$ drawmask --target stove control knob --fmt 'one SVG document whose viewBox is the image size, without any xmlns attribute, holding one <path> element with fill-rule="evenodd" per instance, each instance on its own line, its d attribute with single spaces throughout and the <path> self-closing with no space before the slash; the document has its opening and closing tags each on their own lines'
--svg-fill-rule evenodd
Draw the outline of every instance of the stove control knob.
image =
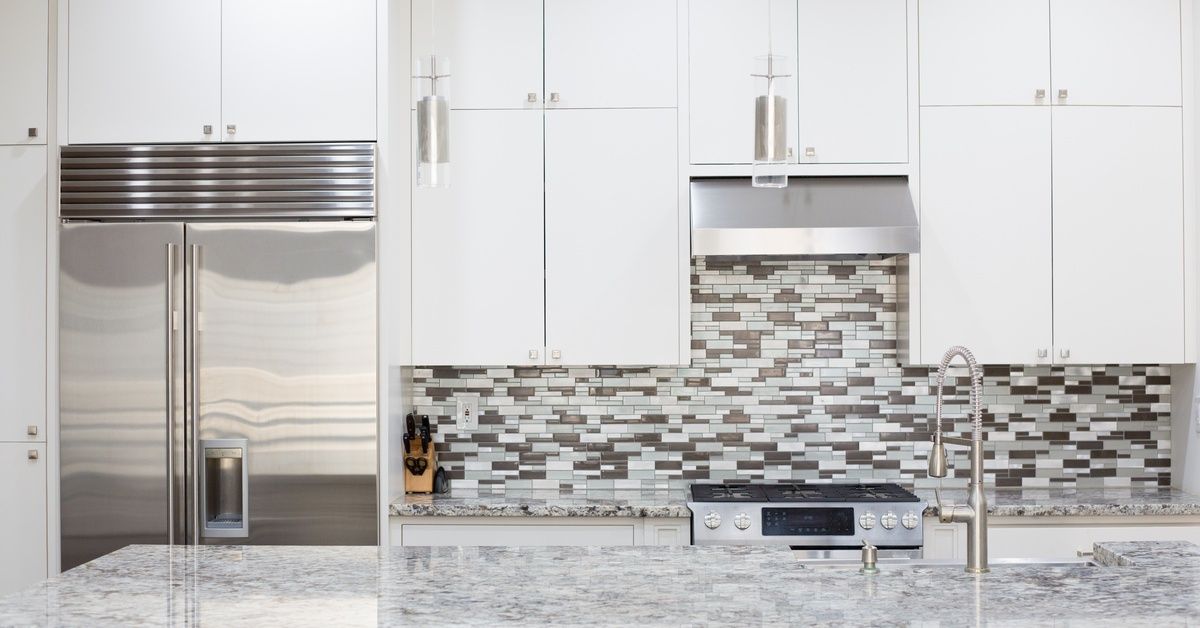
<svg viewBox="0 0 1200 628">
<path fill-rule="evenodd" d="M 875 527 L 876 521 L 876 517 L 872 512 L 867 512 L 860 515 L 858 522 L 860 527 L 865 530 L 869 530 Z"/>
<path fill-rule="evenodd" d="M 890 530 L 895 528 L 898 522 L 898 516 L 893 512 L 889 511 L 880 517 L 880 522 L 883 528 Z"/>
<path fill-rule="evenodd" d="M 750 527 L 751 523 L 749 515 L 745 513 L 738 513 L 734 519 L 734 524 L 737 529 L 741 530 L 745 530 Z"/>
<path fill-rule="evenodd" d="M 715 512 L 710 512 L 705 515 L 703 520 L 705 525 L 710 529 L 715 529 L 721 525 L 721 516 Z"/>
<path fill-rule="evenodd" d="M 916 528 L 920 522 L 918 515 L 914 512 L 910 511 L 905 514 L 902 519 L 902 523 L 905 528 L 910 530 Z"/>
</svg>

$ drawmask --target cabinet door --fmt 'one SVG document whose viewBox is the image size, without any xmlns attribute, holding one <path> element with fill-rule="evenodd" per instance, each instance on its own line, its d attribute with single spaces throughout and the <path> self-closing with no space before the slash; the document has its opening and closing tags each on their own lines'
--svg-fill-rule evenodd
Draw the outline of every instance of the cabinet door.
<svg viewBox="0 0 1200 628">
<path fill-rule="evenodd" d="M 753 160 L 755 104 L 754 59 L 767 54 L 767 34 L 770 27 L 774 54 L 787 56 L 794 71 L 796 60 L 796 0 L 771 0 L 772 19 L 768 19 L 768 0 L 692 0 L 689 6 L 689 162 L 695 164 L 728 164 L 749 163 Z M 794 125 L 797 117 L 795 89 L 790 92 L 789 124 Z"/>
<path fill-rule="evenodd" d="M 224 141 L 291 141 L 374 140 L 376 135 L 376 4 L 374 0 L 222 0 L 221 74 L 223 135 Z M 237 130 L 230 134 L 229 124 Z"/>
<path fill-rule="evenodd" d="M 800 0 L 798 6 L 798 63 L 796 68 L 799 113 L 796 124 L 799 139 L 796 145 L 801 163 L 895 163 L 908 161 L 907 13 L 905 0 Z"/>
<path fill-rule="evenodd" d="M 5 86 L 0 92 L 0 144 L 45 144 L 47 107 L 48 47 L 48 0 L 6 0 L 3 7 L 4 14 L 0 24 L 0 85 Z M 35 129 L 35 136 L 31 138 L 29 129 Z"/>
<path fill-rule="evenodd" d="M 919 0 L 919 33 L 920 101 L 922 105 L 999 105 L 1040 104 L 1050 102 L 1049 93 L 1039 99 L 1037 90 L 1050 90 L 1050 43 L 1049 0 Z"/>
<path fill-rule="evenodd" d="M 682 261 L 679 246 L 676 110 L 591 110 L 546 112 L 546 332 L 551 364 L 596 365 L 631 364 L 671 364 L 679 362 L 679 285 Z"/>
<path fill-rule="evenodd" d="M 545 83 L 550 107 L 568 108 L 676 107 L 678 62 L 676 0 L 545 0 Z"/>
<path fill-rule="evenodd" d="M 6 295 L 0 302 L 0 441 L 45 440 L 46 328 L 46 211 L 47 159 L 45 146 L 0 146 L 0 225 L 0 269 L 0 294 Z M 32 425 L 38 433 L 32 437 L 28 433 Z"/>
<path fill-rule="evenodd" d="M 68 16 L 68 138 L 70 143 L 118 143 L 195 142 L 219 140 L 221 71 L 221 0 L 70 0 Z M 213 132 L 204 134 L 206 125 Z"/>
<path fill-rule="evenodd" d="M 509 365 L 542 364 L 544 342 L 543 153 L 543 115 L 541 111 L 459 111 L 451 113 L 451 185 L 446 188 L 414 188 L 413 221 L 413 356 L 418 365 Z"/>
<path fill-rule="evenodd" d="M 412 5 L 412 49 L 414 59 L 431 54 L 448 57 L 450 64 L 450 106 L 455 109 L 517 109 L 541 106 L 543 82 L 543 12 L 541 0 L 416 0 Z M 534 102 L 529 102 L 528 95 L 534 93 Z"/>
<path fill-rule="evenodd" d="M 1106 105 L 1181 105 L 1181 33 L 1180 0 L 1051 0 L 1053 95 L 1057 104 Z M 1062 89 L 1067 91 L 1066 98 L 1059 98 Z"/>
<path fill-rule="evenodd" d="M 928 107 L 921 110 L 921 244 L 922 354 L 934 360 L 952 345 L 968 346 L 982 363 L 1029 364 L 1049 361 L 1039 357 L 1039 350 L 1049 351 L 1052 345 L 1051 176 L 1051 108 L 1032 107 Z"/>
<path fill-rule="evenodd" d="M 4 516 L 0 524 L 0 584 L 0 596 L 28 587 L 47 578 L 46 449 L 45 444 L 0 443 L 0 504 L 4 504 Z M 37 451 L 36 458 L 31 458 L 29 451 Z"/>
<path fill-rule="evenodd" d="M 1057 362 L 1090 364 L 1177 363 L 1184 360 L 1184 213 L 1183 200 L 1182 111 L 1174 108 L 1102 107 L 1057 107 L 1053 116 L 1054 280 L 1054 333 Z"/>
</svg>

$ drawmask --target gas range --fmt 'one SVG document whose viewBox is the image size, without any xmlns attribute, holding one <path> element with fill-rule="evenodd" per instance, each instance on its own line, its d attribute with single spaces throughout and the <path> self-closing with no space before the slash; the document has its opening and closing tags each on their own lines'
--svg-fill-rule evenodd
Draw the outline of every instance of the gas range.
<svg viewBox="0 0 1200 628">
<path fill-rule="evenodd" d="M 740 484 L 692 484 L 688 506 L 692 512 L 692 536 L 694 545 L 751 545 L 784 544 L 800 549 L 817 550 L 859 549 L 866 540 L 881 549 L 914 550 L 921 548 L 923 543 L 922 512 L 925 506 L 919 497 L 896 484 L 802 483 L 744 483 Z"/>
</svg>

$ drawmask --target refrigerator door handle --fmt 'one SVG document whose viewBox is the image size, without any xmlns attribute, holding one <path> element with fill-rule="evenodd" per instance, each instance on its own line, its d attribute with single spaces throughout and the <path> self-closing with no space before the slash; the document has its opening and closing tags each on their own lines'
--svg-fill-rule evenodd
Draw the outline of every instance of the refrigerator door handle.
<svg viewBox="0 0 1200 628">
<path fill-rule="evenodd" d="M 167 476 L 168 516 L 168 545 L 175 545 L 176 507 L 174 490 L 175 478 L 174 443 L 176 422 L 175 418 L 175 367 L 175 337 L 177 313 L 174 308 L 175 298 L 174 276 L 175 272 L 175 243 L 167 243 L 166 278 L 166 375 L 167 437 Z"/>
<path fill-rule="evenodd" d="M 199 376 L 198 343 L 199 312 L 198 303 L 198 268 L 201 258 L 201 245 L 191 244 L 189 248 L 190 257 L 188 271 L 188 279 L 190 300 L 188 304 L 189 310 L 188 332 L 189 336 L 190 411 L 189 432 L 189 455 L 192 471 L 190 475 L 192 496 L 190 512 L 191 519 L 190 524 L 193 545 L 199 545 L 200 539 L 199 513 L 200 509 L 199 500 L 201 496 L 198 476 L 201 470 L 199 462 L 197 458 L 200 454 L 199 443 L 200 393 Z"/>
</svg>

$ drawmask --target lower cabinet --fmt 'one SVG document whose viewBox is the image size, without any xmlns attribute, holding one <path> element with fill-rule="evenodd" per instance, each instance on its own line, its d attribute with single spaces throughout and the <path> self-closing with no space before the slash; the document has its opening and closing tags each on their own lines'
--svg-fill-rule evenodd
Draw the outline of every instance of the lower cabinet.
<svg viewBox="0 0 1200 628">
<path fill-rule="evenodd" d="M 583 517 L 512 518 L 508 517 L 392 517 L 390 538 L 392 546 L 624 546 L 647 545 L 690 545 L 690 519 L 675 519 Z"/>
<path fill-rule="evenodd" d="M 0 443 L 0 504 L 4 505 L 0 525 L 0 596 L 35 584 L 47 577 L 46 448 L 44 443 Z"/>
<path fill-rule="evenodd" d="M 1164 517 L 1055 517 L 1051 518 L 997 517 L 990 519 L 988 532 L 989 558 L 1031 558 L 1048 559 L 1075 558 L 1092 552 L 1094 543 L 1122 541 L 1189 541 L 1200 544 L 1200 517 Z M 966 524 L 944 524 L 926 517 L 924 558 L 966 560 Z"/>
</svg>

